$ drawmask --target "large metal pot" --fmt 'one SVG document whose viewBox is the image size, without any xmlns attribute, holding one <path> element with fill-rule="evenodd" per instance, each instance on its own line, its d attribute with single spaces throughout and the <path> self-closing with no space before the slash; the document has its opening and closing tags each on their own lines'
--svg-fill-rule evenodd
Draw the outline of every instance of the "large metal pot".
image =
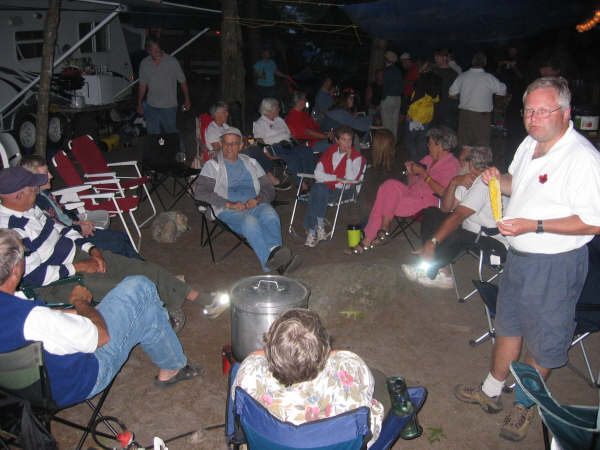
<svg viewBox="0 0 600 450">
<path fill-rule="evenodd" d="M 250 353 L 263 347 L 263 336 L 275 319 L 282 313 L 294 308 L 307 308 L 310 289 L 299 281 L 279 275 L 265 275 L 244 278 L 236 283 L 232 288 L 230 293 L 231 303 L 231 337 L 233 357 L 240 362 Z"/>
</svg>

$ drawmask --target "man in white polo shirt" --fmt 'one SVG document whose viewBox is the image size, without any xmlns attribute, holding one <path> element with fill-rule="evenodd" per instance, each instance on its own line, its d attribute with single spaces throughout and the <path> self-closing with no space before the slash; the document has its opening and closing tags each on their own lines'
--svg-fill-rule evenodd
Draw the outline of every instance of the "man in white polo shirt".
<svg viewBox="0 0 600 450">
<path fill-rule="evenodd" d="M 473 55 L 471 69 L 459 75 L 449 87 L 449 98 L 459 98 L 458 141 L 459 147 L 466 144 L 477 146 L 490 146 L 491 116 L 493 108 L 493 94 L 502 96 L 506 95 L 506 85 L 489 73 L 485 72 L 484 68 L 487 62 L 486 54 L 478 52 Z"/>
<path fill-rule="evenodd" d="M 498 296 L 496 320 L 496 343 L 493 350 L 491 371 L 481 386 L 457 385 L 454 394 L 461 401 L 478 404 L 488 413 L 498 413 L 502 408 L 500 397 L 511 361 L 518 360 L 523 342 L 527 350 L 525 362 L 536 367 L 545 379 L 553 368 L 562 367 L 568 360 L 567 354 L 575 326 L 575 307 L 584 283 L 588 268 L 587 242 L 600 232 L 600 154 L 584 137 L 574 130 L 570 117 L 570 92 L 565 78 L 539 78 L 529 85 L 524 96 L 524 124 L 529 135 L 519 146 L 507 174 L 502 174 L 494 167 L 485 171 L 482 176 L 485 183 L 494 176 L 499 179 L 502 193 L 511 196 L 504 219 L 497 224 L 500 232 L 508 238 L 510 248 Z M 532 403 L 517 385 L 512 411 L 500 429 L 500 437 L 515 441 L 523 440 L 533 415 Z"/>
</svg>

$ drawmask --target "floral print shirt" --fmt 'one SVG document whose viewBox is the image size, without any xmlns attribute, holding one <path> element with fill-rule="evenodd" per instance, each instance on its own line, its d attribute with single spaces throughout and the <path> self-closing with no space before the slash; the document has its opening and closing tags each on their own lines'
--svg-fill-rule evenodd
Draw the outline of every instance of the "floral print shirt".
<svg viewBox="0 0 600 450">
<path fill-rule="evenodd" d="M 334 416 L 364 406 L 370 407 L 370 428 L 373 436 L 368 446 L 375 442 L 380 433 L 384 414 L 383 404 L 373 398 L 374 386 L 374 379 L 365 362 L 357 355 L 348 351 L 338 351 L 330 355 L 323 369 L 315 379 L 285 387 L 276 380 L 270 372 L 266 358 L 261 354 L 251 354 L 242 362 L 232 387 L 232 399 L 235 394 L 235 388 L 239 386 L 268 409 L 270 413 L 280 420 L 298 424 Z"/>
</svg>

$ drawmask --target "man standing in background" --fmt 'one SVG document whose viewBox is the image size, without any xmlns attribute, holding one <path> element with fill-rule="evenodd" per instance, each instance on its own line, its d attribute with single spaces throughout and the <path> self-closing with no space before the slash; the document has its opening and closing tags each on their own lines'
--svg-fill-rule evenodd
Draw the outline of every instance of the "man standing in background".
<svg viewBox="0 0 600 450">
<path fill-rule="evenodd" d="M 392 51 L 386 51 L 384 55 L 385 68 L 383 74 L 383 91 L 381 105 L 382 126 L 392 132 L 397 141 L 397 134 L 401 103 L 402 103 L 403 82 L 402 71 L 395 65 L 398 59 L 397 54 Z"/>
</svg>

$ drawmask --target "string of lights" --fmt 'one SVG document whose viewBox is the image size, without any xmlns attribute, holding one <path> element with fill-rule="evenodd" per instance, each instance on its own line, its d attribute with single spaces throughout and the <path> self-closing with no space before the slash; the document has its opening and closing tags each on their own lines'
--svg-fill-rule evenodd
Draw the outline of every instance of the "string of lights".
<svg viewBox="0 0 600 450">
<path fill-rule="evenodd" d="M 579 24 L 576 26 L 576 30 L 580 33 L 582 33 L 590 30 L 595 27 L 598 22 L 600 22 L 600 9 L 597 9 L 594 14 L 592 18 L 584 22 Z"/>
</svg>

